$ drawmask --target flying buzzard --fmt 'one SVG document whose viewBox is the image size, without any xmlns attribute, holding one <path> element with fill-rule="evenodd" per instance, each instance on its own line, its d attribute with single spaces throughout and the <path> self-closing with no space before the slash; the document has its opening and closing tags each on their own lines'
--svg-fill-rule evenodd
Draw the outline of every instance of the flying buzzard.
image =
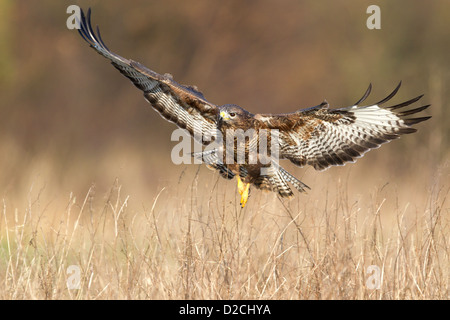
<svg viewBox="0 0 450 320">
<path fill-rule="evenodd" d="M 402 134 L 407 134 L 417 131 L 411 126 L 431 117 L 407 117 L 427 109 L 429 105 L 407 110 L 401 109 L 421 99 L 422 95 L 402 103 L 388 106 L 382 106 L 397 93 L 401 83 L 384 99 L 373 105 L 359 106 L 370 94 L 371 84 L 360 100 L 350 107 L 335 109 L 330 109 L 326 101 L 314 107 L 284 114 L 253 114 L 236 105 L 228 105 L 218 106 L 206 100 L 202 93 L 194 86 L 181 85 L 174 81 L 170 74 L 161 75 L 147 68 L 138 62 L 124 58 L 110 51 L 101 38 L 98 26 L 96 32 L 92 29 L 90 8 L 86 17 L 81 10 L 79 33 L 98 53 L 110 60 L 112 64 L 138 88 L 144 92 L 144 97 L 163 118 L 186 130 L 197 140 L 205 146 L 205 150 L 192 155 L 203 160 L 209 167 L 219 171 L 222 176 L 229 179 L 236 177 L 241 198 L 241 206 L 244 207 L 248 199 L 250 184 L 260 189 L 277 192 L 281 197 L 291 197 L 293 193 L 289 184 L 293 185 L 298 191 L 305 192 L 307 186 L 285 170 L 279 165 L 277 159 L 287 159 L 299 166 L 311 165 L 317 170 L 323 170 L 334 165 L 343 165 L 347 162 L 353 162 L 367 151 L 378 147 L 382 144 L 397 138 Z M 228 139 L 218 139 L 218 136 L 226 137 L 229 132 L 240 131 L 245 133 L 251 131 L 251 135 L 245 135 L 243 139 L 238 139 L 235 135 Z M 259 151 L 258 146 L 262 145 L 261 132 L 271 132 L 265 139 L 265 144 L 271 146 L 264 154 Z M 258 150 L 253 158 L 249 156 L 251 150 Z M 243 150 L 243 157 L 238 160 L 239 150 Z M 271 134 L 276 131 L 276 138 Z"/>
</svg>

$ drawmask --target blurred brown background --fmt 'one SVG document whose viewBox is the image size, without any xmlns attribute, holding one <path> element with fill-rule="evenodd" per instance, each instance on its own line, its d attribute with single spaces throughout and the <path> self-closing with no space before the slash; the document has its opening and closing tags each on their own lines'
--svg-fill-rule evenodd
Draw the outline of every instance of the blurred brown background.
<svg viewBox="0 0 450 320">
<path fill-rule="evenodd" d="M 75 30 L 68 30 L 66 8 L 73 3 L 85 9 L 92 7 L 94 25 L 99 25 L 105 42 L 112 51 L 140 62 L 159 73 L 170 72 L 179 83 L 197 85 L 209 101 L 218 104 L 235 103 L 252 112 L 287 112 L 316 105 L 326 98 L 332 107 L 350 106 L 360 98 L 370 83 L 374 86 L 367 103 L 382 100 L 402 79 L 403 85 L 394 102 L 402 102 L 425 92 L 422 104 L 433 104 L 427 112 L 434 118 L 419 126 L 419 131 L 369 153 L 355 164 L 319 174 L 332 175 L 353 165 L 355 176 L 370 177 L 400 184 L 405 177 L 418 176 L 417 180 L 427 186 L 439 170 L 445 170 L 449 156 L 449 98 L 450 4 L 448 0 L 418 1 L 376 1 L 381 9 L 381 30 L 368 30 L 366 8 L 375 1 L 301 1 L 297 0 L 221 1 L 202 0 L 188 1 L 22 1 L 0 0 L 0 196 L 13 207 L 22 207 L 29 191 L 45 188 L 52 199 L 74 192 L 83 196 L 93 182 L 101 194 L 118 179 L 139 202 L 154 196 L 161 187 L 176 182 L 185 170 L 197 170 L 198 166 L 175 166 L 170 159 L 170 150 L 177 142 L 170 142 L 170 134 L 175 127 L 158 116 L 143 99 L 141 92 L 84 42 Z M 304 170 L 289 168 L 294 175 L 302 177 Z M 314 188 L 321 188 L 315 181 L 305 180 Z M 202 175 L 208 176 L 214 174 L 206 170 Z"/>
</svg>

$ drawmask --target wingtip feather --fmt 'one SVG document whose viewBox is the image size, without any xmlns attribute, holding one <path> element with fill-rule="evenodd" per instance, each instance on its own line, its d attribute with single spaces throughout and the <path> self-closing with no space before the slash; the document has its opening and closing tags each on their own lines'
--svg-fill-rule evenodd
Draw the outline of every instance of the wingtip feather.
<svg viewBox="0 0 450 320">
<path fill-rule="evenodd" d="M 362 102 L 365 101 L 370 94 L 372 89 L 372 85 L 370 82 L 368 88 L 364 94 L 354 105 L 358 105 Z"/>
<path fill-rule="evenodd" d="M 379 105 L 384 103 L 388 101 L 394 97 L 397 93 L 401 86 L 402 82 L 403 81 L 400 81 L 396 88 L 385 98 L 375 104 L 378 105 Z"/>
</svg>

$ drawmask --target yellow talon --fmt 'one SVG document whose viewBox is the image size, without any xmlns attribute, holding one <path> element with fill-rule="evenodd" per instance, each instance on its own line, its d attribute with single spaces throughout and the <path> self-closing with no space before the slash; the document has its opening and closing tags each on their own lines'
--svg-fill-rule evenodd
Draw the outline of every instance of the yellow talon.
<svg viewBox="0 0 450 320">
<path fill-rule="evenodd" d="M 241 198 L 240 203 L 242 208 L 244 208 L 248 200 L 249 194 L 250 183 L 243 183 L 239 176 L 237 176 L 238 187 L 238 191 L 241 196 Z"/>
</svg>

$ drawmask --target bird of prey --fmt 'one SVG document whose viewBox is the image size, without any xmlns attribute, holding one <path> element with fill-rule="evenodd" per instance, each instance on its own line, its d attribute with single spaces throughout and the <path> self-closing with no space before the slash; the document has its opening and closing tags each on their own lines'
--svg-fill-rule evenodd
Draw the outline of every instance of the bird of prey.
<svg viewBox="0 0 450 320">
<path fill-rule="evenodd" d="M 188 131 L 191 135 L 205 146 L 204 150 L 191 155 L 200 159 L 210 168 L 217 170 L 224 178 L 231 179 L 236 177 L 243 208 L 247 202 L 251 185 L 263 190 L 274 191 L 282 197 L 294 196 L 290 185 L 302 193 L 310 188 L 279 165 L 278 159 L 286 159 L 298 166 L 312 165 L 316 170 L 324 170 L 331 166 L 340 165 L 354 161 L 368 151 L 397 138 L 401 135 L 412 133 L 417 130 L 411 126 L 430 118 L 429 116 L 409 117 L 426 109 L 429 105 L 406 110 L 404 108 L 418 101 L 423 95 L 395 105 L 385 105 L 397 92 L 401 83 L 385 98 L 375 104 L 361 105 L 371 92 L 371 84 L 362 97 L 353 106 L 331 109 L 326 101 L 316 106 L 283 114 L 253 114 L 236 105 L 230 104 L 219 106 L 207 101 L 202 93 L 194 86 L 182 85 L 174 81 L 170 74 L 161 75 L 147 68 L 140 63 L 120 56 L 109 50 L 102 39 L 98 27 L 95 32 L 91 24 L 91 9 L 86 15 L 81 11 L 79 33 L 90 46 L 104 57 L 139 89 L 143 91 L 144 97 L 163 118 Z M 261 144 L 262 132 L 276 133 L 273 138 L 272 134 L 265 135 L 265 145 L 271 146 L 263 155 L 258 148 Z M 235 134 L 229 139 L 223 139 L 230 132 L 244 132 L 244 138 L 238 140 Z M 257 150 L 253 157 L 249 156 L 251 150 Z M 243 150 L 242 157 L 238 160 L 239 150 Z"/>
</svg>

